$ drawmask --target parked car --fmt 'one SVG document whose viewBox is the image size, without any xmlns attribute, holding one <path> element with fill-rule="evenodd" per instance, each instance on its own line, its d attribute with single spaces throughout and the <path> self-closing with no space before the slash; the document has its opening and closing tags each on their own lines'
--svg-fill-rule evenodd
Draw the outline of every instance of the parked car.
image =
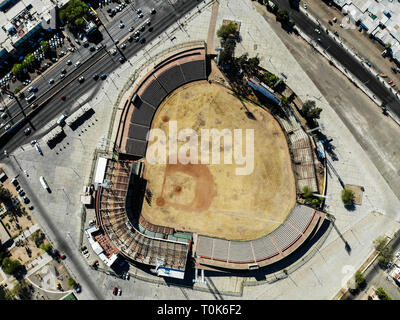
<svg viewBox="0 0 400 320">
<path fill-rule="evenodd" d="M 64 101 L 66 100 L 66 96 L 61 96 L 60 99 Z"/>
<path fill-rule="evenodd" d="M 82 292 L 81 291 L 81 287 L 78 283 L 75 288 L 75 292 L 78 293 Z"/>
<path fill-rule="evenodd" d="M 84 82 L 85 79 L 82 75 L 78 80 L 79 84 L 80 83 Z"/>
<path fill-rule="evenodd" d="M 98 80 L 99 76 L 97 73 L 95 75 L 94 73 L 92 77 L 94 80 Z"/>
<path fill-rule="evenodd" d="M 26 128 L 24 131 L 25 136 L 26 135 L 29 135 L 31 131 L 31 129 L 30 128 Z"/>
<path fill-rule="evenodd" d="M 114 287 L 113 292 L 114 295 L 117 295 L 118 293 L 118 288 L 116 287 Z"/>
<path fill-rule="evenodd" d="M 63 260 L 67 259 L 66 258 L 66 256 L 67 255 L 64 254 L 60 255 L 60 259 Z"/>
<path fill-rule="evenodd" d="M 79 67 L 81 63 L 79 62 L 81 61 L 77 61 L 75 64 L 75 67 Z"/>
<path fill-rule="evenodd" d="M 105 73 L 104 73 L 99 77 L 103 80 L 107 78 L 107 74 Z"/>
<path fill-rule="evenodd" d="M 54 79 L 50 79 L 49 82 L 49 84 L 53 84 L 54 83 Z"/>
</svg>

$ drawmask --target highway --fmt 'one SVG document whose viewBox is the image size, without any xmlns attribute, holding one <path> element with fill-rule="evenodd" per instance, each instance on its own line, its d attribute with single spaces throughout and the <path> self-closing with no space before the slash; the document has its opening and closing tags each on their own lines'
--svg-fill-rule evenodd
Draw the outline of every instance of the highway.
<svg viewBox="0 0 400 320">
<path fill-rule="evenodd" d="M 342 64 L 342 66 L 350 72 L 357 78 L 376 96 L 387 105 L 388 109 L 398 116 L 400 119 L 400 103 L 389 90 L 380 82 L 378 78 L 374 76 L 365 68 L 369 67 L 363 65 L 352 56 L 332 38 L 324 32 L 318 33 L 314 30 L 319 27 L 305 15 L 301 11 L 291 8 L 288 0 L 275 0 L 280 8 L 288 11 L 291 19 L 295 22 L 297 27 L 317 42 L 318 38 L 322 39 L 319 45 L 323 47 L 327 53 L 333 57 Z"/>
<path fill-rule="evenodd" d="M 119 52 L 113 57 L 109 51 L 115 48 L 113 40 L 119 40 L 119 47 L 123 42 L 127 44 L 126 48 L 121 50 L 128 59 L 144 48 L 147 43 L 158 36 L 192 9 L 197 5 L 199 1 L 179 0 L 173 5 L 166 1 L 153 0 L 149 1 L 142 0 L 136 2 L 135 8 L 140 8 L 145 15 L 140 20 L 129 5 L 120 13 L 115 16 L 111 22 L 105 25 L 112 38 L 103 30 L 102 32 L 103 38 L 102 44 L 106 47 L 93 53 L 81 46 L 74 52 L 64 57 L 50 68 L 47 72 L 36 79 L 34 84 L 39 90 L 36 94 L 38 98 L 34 101 L 40 104 L 47 100 L 46 104 L 26 123 L 20 126 L 1 142 L 1 148 L 9 153 L 16 148 L 36 138 L 35 131 L 45 126 L 48 122 L 64 112 L 71 113 L 71 102 L 77 101 L 84 93 L 93 88 L 101 86 L 101 79 L 96 81 L 92 79 L 93 74 L 112 73 L 120 64 L 119 60 L 120 56 Z M 121 40 L 131 34 L 128 29 L 132 26 L 136 29 L 143 24 L 147 18 L 151 18 L 151 27 L 147 26 L 140 36 L 145 38 L 146 42 L 142 44 L 134 40 L 130 42 Z M 14 116 L 13 124 L 24 118 L 16 102 L 12 101 L 8 107 L 8 112 Z M 28 137 L 22 132 L 28 127 L 32 128 L 32 132 Z M 61 80 L 60 75 L 62 68 L 67 70 L 65 78 Z M 80 76 L 84 76 L 85 81 L 80 84 L 77 80 Z M 156 7 L 156 14 L 151 15 L 149 10 Z M 119 26 L 120 20 L 126 25 L 122 30 Z M 47 82 L 51 79 L 55 79 L 55 84 L 51 85 Z M 22 105 L 26 107 L 25 99 L 20 99 Z M 66 60 L 71 60 L 72 64 L 67 67 Z M 79 67 L 74 66 L 77 61 L 82 62 Z M 60 96 L 67 96 L 65 101 L 60 100 Z M 4 158 L 3 151 L 0 156 Z M 91 68 L 85 70 L 92 64 Z M 20 116 L 15 117 L 16 113 Z"/>
</svg>

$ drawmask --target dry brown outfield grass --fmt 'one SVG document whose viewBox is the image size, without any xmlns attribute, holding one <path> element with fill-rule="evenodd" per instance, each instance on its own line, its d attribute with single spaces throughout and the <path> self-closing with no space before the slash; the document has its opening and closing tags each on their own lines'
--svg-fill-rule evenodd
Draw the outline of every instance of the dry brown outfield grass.
<svg viewBox="0 0 400 320">
<path fill-rule="evenodd" d="M 244 240 L 258 238 L 276 229 L 285 219 L 295 204 L 295 183 L 286 139 L 277 121 L 267 112 L 249 103 L 245 103 L 247 109 L 254 114 L 255 120 L 249 119 L 241 101 L 234 96 L 231 91 L 219 85 L 206 82 L 196 82 L 176 90 L 160 106 L 153 120 L 152 128 L 160 128 L 168 135 L 169 121 L 177 120 L 177 129 L 192 128 L 200 135 L 200 129 L 243 129 L 243 136 L 246 128 L 254 129 L 254 171 L 249 175 L 235 175 L 235 169 L 243 166 L 235 164 L 223 164 L 224 149 L 221 143 L 221 164 L 152 164 L 146 163 L 144 177 L 148 180 L 147 188 L 152 194 L 151 206 L 144 200 L 142 214 L 150 223 L 198 233 L 204 235 L 234 240 Z M 185 142 L 178 142 L 178 148 Z"/>
</svg>

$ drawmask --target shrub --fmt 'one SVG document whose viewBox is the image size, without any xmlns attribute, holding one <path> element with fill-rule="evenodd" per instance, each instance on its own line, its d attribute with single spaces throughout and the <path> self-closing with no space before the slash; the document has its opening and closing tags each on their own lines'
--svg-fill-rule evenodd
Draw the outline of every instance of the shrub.
<svg viewBox="0 0 400 320">
<path fill-rule="evenodd" d="M 43 242 L 40 246 L 41 249 L 48 253 L 51 252 L 52 248 L 52 245 L 49 243 L 45 244 Z"/>
<path fill-rule="evenodd" d="M 322 109 L 317 107 L 315 101 L 311 100 L 308 100 L 304 102 L 301 110 L 304 117 L 308 120 L 318 119 L 320 118 L 320 114 L 322 111 Z"/>
<path fill-rule="evenodd" d="M 357 271 L 355 274 L 355 281 L 357 289 L 362 288 L 364 288 L 366 284 L 366 279 L 364 275 L 361 271 Z"/>
<path fill-rule="evenodd" d="M 392 299 L 385 291 L 382 287 L 379 287 L 379 288 L 375 290 L 375 294 L 376 293 L 380 300 L 392 300 Z"/>
<path fill-rule="evenodd" d="M 342 200 L 345 206 L 350 206 L 354 205 L 354 199 L 355 201 L 354 192 L 350 189 L 343 189 L 341 194 Z"/>
<path fill-rule="evenodd" d="M 217 36 L 222 39 L 225 40 L 232 35 L 236 38 L 237 36 L 237 28 L 235 23 L 231 22 L 230 23 L 223 25 L 217 30 Z"/>
<path fill-rule="evenodd" d="M 70 277 L 69 279 L 68 277 L 68 282 L 67 282 L 69 286 L 75 288 L 77 284 L 75 280 L 74 279 Z"/>
<path fill-rule="evenodd" d="M 2 262 L 2 266 L 5 273 L 11 275 L 13 275 L 17 273 L 21 267 L 21 263 L 20 265 L 19 261 L 10 259 L 9 257 L 5 257 Z"/>
<path fill-rule="evenodd" d="M 313 193 L 310 187 L 308 186 L 304 186 L 302 190 L 303 194 L 303 198 L 308 199 L 312 197 L 313 195 Z"/>
</svg>

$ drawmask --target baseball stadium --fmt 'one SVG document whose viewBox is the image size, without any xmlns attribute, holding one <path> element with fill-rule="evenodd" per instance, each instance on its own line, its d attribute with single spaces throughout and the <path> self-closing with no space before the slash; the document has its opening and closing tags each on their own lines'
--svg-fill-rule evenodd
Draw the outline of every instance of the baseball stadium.
<svg viewBox="0 0 400 320">
<path fill-rule="evenodd" d="M 205 42 L 191 42 L 158 59 L 145 73 L 135 81 L 121 115 L 114 147 L 115 157 L 108 159 L 105 168 L 105 179 L 110 183 L 97 186 L 95 207 L 98 224 L 113 247 L 112 251 L 117 252 L 130 262 L 151 266 L 158 275 L 183 279 L 185 270 L 189 264 L 204 270 L 252 270 L 267 266 L 286 258 L 314 236 L 326 218 L 325 213 L 297 202 L 297 195 L 304 185 L 308 185 L 313 191 L 318 192 L 315 175 L 313 150 L 308 135 L 287 123 L 281 123 L 265 109 L 238 97 L 228 86 L 208 79 L 212 69 Z M 236 169 L 244 164 L 184 163 L 177 162 L 153 163 L 148 161 L 148 150 L 154 141 L 148 141 L 148 134 L 153 128 L 168 133 L 172 122 L 176 123 L 178 131 L 189 128 L 200 136 L 203 129 L 254 130 L 253 172 L 246 175 L 236 175 Z M 236 142 L 229 145 L 220 145 L 220 154 L 222 158 L 236 146 Z M 178 141 L 179 148 L 187 141 Z"/>
</svg>

